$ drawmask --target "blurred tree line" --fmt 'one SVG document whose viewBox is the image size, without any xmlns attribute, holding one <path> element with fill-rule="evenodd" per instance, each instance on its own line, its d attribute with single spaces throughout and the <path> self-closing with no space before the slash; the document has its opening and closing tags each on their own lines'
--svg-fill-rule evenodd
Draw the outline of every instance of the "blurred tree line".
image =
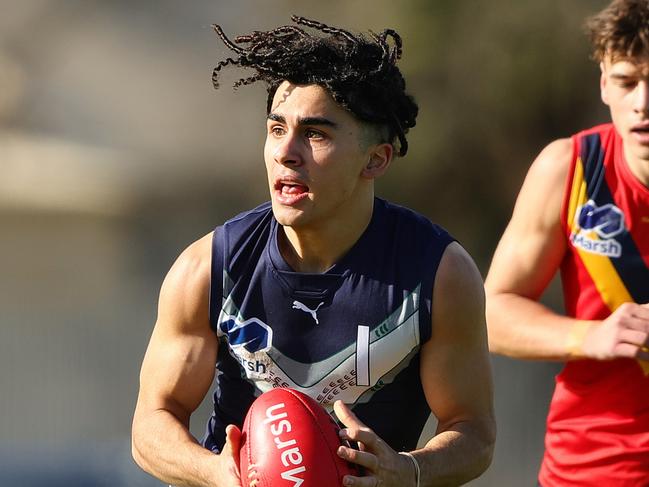
<svg viewBox="0 0 649 487">
<path fill-rule="evenodd" d="M 404 38 L 404 56 L 400 63 L 410 89 L 421 107 L 417 126 L 409 132 L 411 150 L 404 160 L 396 160 L 389 174 L 379 182 L 379 195 L 416 208 L 453 232 L 474 256 L 484 274 L 492 252 L 512 210 L 513 202 L 529 164 L 545 145 L 555 138 L 566 137 L 584 127 L 606 120 L 607 112 L 599 100 L 598 67 L 590 58 L 588 39 L 583 30 L 583 19 L 607 3 L 601 0 L 564 1 L 548 0 L 543 2 L 514 0 L 411 0 L 406 2 L 375 1 L 370 8 L 367 2 L 327 2 L 326 6 L 285 0 L 280 15 L 270 19 L 252 18 L 240 21 L 242 32 L 287 23 L 291 12 L 355 30 L 395 28 Z M 259 160 L 241 165 L 247 189 L 242 195 L 237 186 L 224 187 L 217 177 L 194 180 L 189 190 L 187 204 L 211 194 L 211 198 L 224 198 L 241 210 L 264 199 L 266 189 Z M 227 85 L 210 96 L 219 100 L 253 98 L 261 109 L 265 97 L 261 90 L 245 88 L 229 94 Z M 221 211 L 211 212 L 215 225 L 229 215 Z M 209 195 L 205 208 L 224 208 L 220 202 L 210 203 Z M 215 131 L 227 121 L 216 118 L 213 121 Z M 224 52 L 215 40 L 214 49 L 219 56 Z M 230 26 L 224 25 L 227 32 L 241 33 Z"/>
<path fill-rule="evenodd" d="M 404 199 L 453 231 L 468 248 L 485 272 L 493 249 L 510 215 L 514 199 L 528 166 L 541 148 L 555 138 L 568 136 L 582 128 L 604 120 L 606 113 L 599 99 L 598 66 L 589 59 L 589 44 L 582 28 L 584 18 L 606 2 L 548 0 L 543 2 L 500 0 L 435 1 L 419 0 L 407 5 L 394 5 L 392 14 L 406 26 L 403 66 L 410 86 L 420 104 L 419 122 L 410 135 L 412 152 L 406 160 L 397 162 L 383 184 L 385 192 L 397 200 Z"/>
</svg>

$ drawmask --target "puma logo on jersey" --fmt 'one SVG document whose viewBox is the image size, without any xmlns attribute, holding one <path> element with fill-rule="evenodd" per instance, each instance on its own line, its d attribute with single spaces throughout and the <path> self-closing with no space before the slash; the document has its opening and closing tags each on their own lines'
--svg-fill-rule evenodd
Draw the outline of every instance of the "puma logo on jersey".
<svg viewBox="0 0 649 487">
<path fill-rule="evenodd" d="M 308 307 L 302 303 L 296 300 L 294 300 L 292 304 L 292 308 L 294 309 L 298 309 L 305 312 L 310 314 L 314 320 L 316 324 L 320 324 L 319 323 L 317 316 L 317 312 L 320 307 L 325 303 L 323 302 L 319 303 L 317 307 L 313 310 Z"/>
</svg>

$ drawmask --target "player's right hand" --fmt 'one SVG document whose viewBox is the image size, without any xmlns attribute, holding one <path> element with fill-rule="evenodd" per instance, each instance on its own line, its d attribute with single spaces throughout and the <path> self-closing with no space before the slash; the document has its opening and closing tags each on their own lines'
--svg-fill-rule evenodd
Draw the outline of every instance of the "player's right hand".
<svg viewBox="0 0 649 487">
<path fill-rule="evenodd" d="M 594 323 L 589 329 L 584 337 L 581 350 L 585 357 L 601 360 L 606 360 L 623 357 L 649 361 L 649 304 L 624 303 L 607 318 L 599 323 Z"/>
</svg>

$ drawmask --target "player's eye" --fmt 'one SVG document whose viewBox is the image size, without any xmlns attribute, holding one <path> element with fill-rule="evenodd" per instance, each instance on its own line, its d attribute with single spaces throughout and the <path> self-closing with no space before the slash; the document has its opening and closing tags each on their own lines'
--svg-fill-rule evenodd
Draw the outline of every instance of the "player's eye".
<svg viewBox="0 0 649 487">
<path fill-rule="evenodd" d="M 624 81 L 620 81 L 619 86 L 623 88 L 633 88 L 637 83 L 631 80 L 626 80 Z"/>
<path fill-rule="evenodd" d="M 309 139 L 316 140 L 320 140 L 324 138 L 324 135 L 320 132 L 316 130 L 312 129 L 306 129 L 305 132 L 305 136 Z"/>
<path fill-rule="evenodd" d="M 285 130 L 282 126 L 276 125 L 269 128 L 269 133 L 277 137 L 283 136 L 285 134 Z"/>
<path fill-rule="evenodd" d="M 630 76 L 621 76 L 615 79 L 615 81 L 617 86 L 624 89 L 630 89 L 635 87 L 638 83 L 638 79 Z"/>
</svg>

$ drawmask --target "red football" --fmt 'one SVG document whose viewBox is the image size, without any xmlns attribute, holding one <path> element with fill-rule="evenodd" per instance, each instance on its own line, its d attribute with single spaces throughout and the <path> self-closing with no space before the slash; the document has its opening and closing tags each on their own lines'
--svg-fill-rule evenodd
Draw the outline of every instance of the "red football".
<svg viewBox="0 0 649 487">
<path fill-rule="evenodd" d="M 338 426 L 321 405 L 308 396 L 296 390 L 285 388 L 277 388 L 263 394 L 254 401 L 247 414 L 243 425 L 240 464 L 242 487 L 333 487 L 342 486 L 342 479 L 345 474 L 355 474 L 354 467 L 339 457 L 335 452 L 341 443 L 338 434 Z"/>
</svg>

